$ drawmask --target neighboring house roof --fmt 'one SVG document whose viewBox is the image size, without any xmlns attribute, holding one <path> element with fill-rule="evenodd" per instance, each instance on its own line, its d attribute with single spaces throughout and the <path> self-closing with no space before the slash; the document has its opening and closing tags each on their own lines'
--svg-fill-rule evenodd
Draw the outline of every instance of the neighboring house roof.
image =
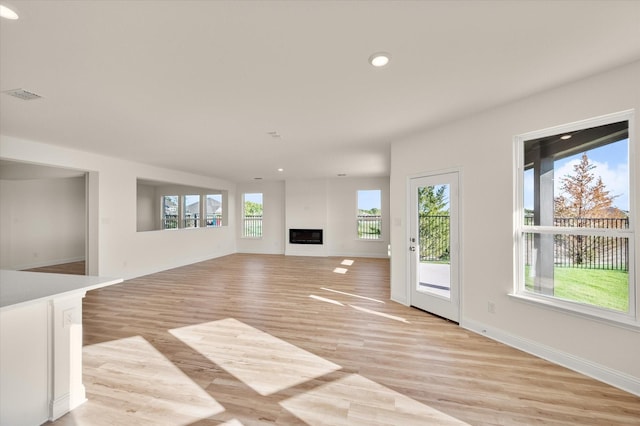
<svg viewBox="0 0 640 426">
<path fill-rule="evenodd" d="M 217 200 L 210 198 L 206 198 L 207 202 L 206 211 L 210 212 L 219 213 L 221 212 L 221 202 Z M 194 214 L 200 214 L 200 209 L 199 202 L 196 202 L 189 205 L 185 209 L 187 213 Z"/>
</svg>

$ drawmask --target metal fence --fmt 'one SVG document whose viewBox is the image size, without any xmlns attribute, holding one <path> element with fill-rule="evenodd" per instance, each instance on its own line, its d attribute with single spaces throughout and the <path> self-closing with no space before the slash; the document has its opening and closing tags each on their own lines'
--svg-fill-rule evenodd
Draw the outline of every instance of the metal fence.
<svg viewBox="0 0 640 426">
<path fill-rule="evenodd" d="M 162 229 L 177 229 L 178 227 L 178 219 L 177 215 L 165 215 L 162 219 Z"/>
<path fill-rule="evenodd" d="M 262 219 L 263 219 L 262 215 L 244 215 L 243 232 L 243 237 L 262 237 Z"/>
<path fill-rule="evenodd" d="M 381 215 L 358 215 L 357 218 L 358 234 L 358 238 L 372 240 L 381 238 Z"/>
<path fill-rule="evenodd" d="M 420 251 L 419 255 L 421 261 L 440 261 L 444 262 L 449 261 L 450 255 L 450 215 L 433 215 L 419 214 L 419 245 Z"/>
<path fill-rule="evenodd" d="M 209 227 L 218 227 L 222 226 L 222 215 L 220 214 L 208 214 L 206 218 L 206 226 Z"/>
<path fill-rule="evenodd" d="M 628 271 L 629 251 L 629 238 L 600 236 L 555 234 L 553 238 L 554 252 L 554 266 L 590 269 L 600 269 Z M 585 228 L 627 229 L 629 225 L 629 218 L 554 218 L 554 226 Z M 536 243 L 536 233 L 524 233 L 524 252 L 526 265 L 532 265 L 533 255 Z M 533 217 L 525 216 L 525 225 L 533 225 Z"/>
<path fill-rule="evenodd" d="M 196 228 L 199 226 L 199 222 L 200 220 L 197 215 L 193 216 L 189 216 L 184 218 L 183 221 L 183 228 Z"/>
<path fill-rule="evenodd" d="M 177 229 L 179 221 L 177 215 L 165 215 L 162 219 L 162 229 Z M 222 214 L 211 214 L 207 215 L 205 223 L 207 227 L 218 227 L 222 226 Z M 183 219 L 182 224 L 182 228 L 192 228 L 201 226 L 201 219 L 196 216 L 191 216 Z"/>
</svg>

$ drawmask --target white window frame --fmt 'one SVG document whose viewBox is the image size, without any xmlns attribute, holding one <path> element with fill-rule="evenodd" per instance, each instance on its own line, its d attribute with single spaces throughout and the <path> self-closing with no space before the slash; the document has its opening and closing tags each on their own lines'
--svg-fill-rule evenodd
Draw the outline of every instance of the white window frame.
<svg viewBox="0 0 640 426">
<path fill-rule="evenodd" d="M 381 188 L 371 188 L 369 189 L 360 189 L 356 190 L 356 239 L 359 241 L 377 242 L 385 240 L 384 239 L 382 221 L 383 221 L 382 210 L 383 201 L 382 203 L 383 192 Z M 380 232 L 376 238 L 364 238 L 360 236 L 359 229 L 360 218 L 359 211 L 360 192 L 364 192 L 365 191 L 378 191 L 380 195 L 380 206 L 379 208 L 380 212 L 379 227 Z"/>
<path fill-rule="evenodd" d="M 198 194 L 188 193 L 180 196 L 180 203 L 181 207 L 180 212 L 180 227 L 184 229 L 194 229 L 198 228 L 202 226 L 202 195 Z M 187 218 L 187 201 L 188 197 L 197 197 L 198 199 L 199 210 L 197 213 L 197 218 Z M 187 220 L 193 221 L 194 226 L 187 226 Z"/>
<path fill-rule="evenodd" d="M 160 217 L 161 223 L 161 230 L 175 230 L 180 229 L 181 215 L 180 217 L 181 206 L 180 208 L 181 198 L 179 195 L 162 195 L 160 200 L 161 208 L 161 219 Z M 164 212 L 165 204 L 165 199 L 165 198 L 174 197 L 177 199 L 176 212 L 176 228 L 166 228 L 165 225 L 165 210 Z"/>
<path fill-rule="evenodd" d="M 225 198 L 222 193 L 208 193 L 203 195 L 203 201 L 204 205 L 203 218 L 204 222 L 203 226 L 209 228 L 219 228 L 225 226 L 224 210 L 224 206 Z M 220 206 L 221 210 L 220 217 L 220 221 L 218 225 L 214 224 L 210 225 L 209 226 L 207 222 L 209 213 L 208 208 L 208 198 L 211 196 L 220 196 Z M 215 212 L 213 212 L 214 218 L 215 221 Z"/>
<path fill-rule="evenodd" d="M 262 239 L 264 236 L 264 213 L 265 209 L 264 202 L 264 192 L 247 192 L 242 194 L 241 201 L 241 210 L 242 214 L 241 227 L 241 238 L 252 239 Z M 245 210 L 246 196 L 252 194 L 260 194 L 262 201 L 262 214 L 260 234 L 259 236 L 247 235 L 245 234 L 246 230 L 245 220 L 246 214 Z"/>
<path fill-rule="evenodd" d="M 636 172 L 634 111 L 630 110 L 518 135 L 514 137 L 514 244 L 514 287 L 511 296 L 536 305 L 623 326 L 640 327 L 640 320 L 638 316 L 638 284 L 636 280 L 635 225 L 637 219 L 635 177 Z M 618 122 L 627 121 L 629 125 L 629 211 L 629 229 L 582 228 L 578 231 L 571 227 L 544 226 L 524 225 L 524 142 L 530 140 Z M 621 238 L 628 238 L 629 246 L 629 312 L 620 312 L 529 291 L 525 288 L 524 265 L 524 233 L 545 234 L 561 234 L 607 236 Z"/>
</svg>

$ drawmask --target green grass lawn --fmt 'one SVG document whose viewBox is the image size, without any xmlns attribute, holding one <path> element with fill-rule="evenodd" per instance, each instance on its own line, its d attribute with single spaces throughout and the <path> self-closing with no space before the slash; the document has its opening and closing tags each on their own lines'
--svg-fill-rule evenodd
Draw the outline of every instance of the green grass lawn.
<svg viewBox="0 0 640 426">
<path fill-rule="evenodd" d="M 555 267 L 554 272 L 554 296 L 560 298 L 624 312 L 628 311 L 628 272 L 619 270 L 584 269 L 563 267 Z M 526 286 L 527 290 L 533 290 L 533 279 L 529 275 L 529 270 L 526 266 Z"/>
</svg>

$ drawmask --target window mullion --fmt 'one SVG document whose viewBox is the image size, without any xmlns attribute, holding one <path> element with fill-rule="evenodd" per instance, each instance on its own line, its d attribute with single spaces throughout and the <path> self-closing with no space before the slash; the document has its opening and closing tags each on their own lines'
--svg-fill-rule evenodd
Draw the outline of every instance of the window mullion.
<svg viewBox="0 0 640 426">
<path fill-rule="evenodd" d="M 521 231 L 523 233 L 550 234 L 573 235 L 598 236 L 606 236 L 630 238 L 633 236 L 634 232 L 627 228 L 597 228 L 575 227 L 560 227 L 538 226 L 522 226 Z"/>
</svg>

